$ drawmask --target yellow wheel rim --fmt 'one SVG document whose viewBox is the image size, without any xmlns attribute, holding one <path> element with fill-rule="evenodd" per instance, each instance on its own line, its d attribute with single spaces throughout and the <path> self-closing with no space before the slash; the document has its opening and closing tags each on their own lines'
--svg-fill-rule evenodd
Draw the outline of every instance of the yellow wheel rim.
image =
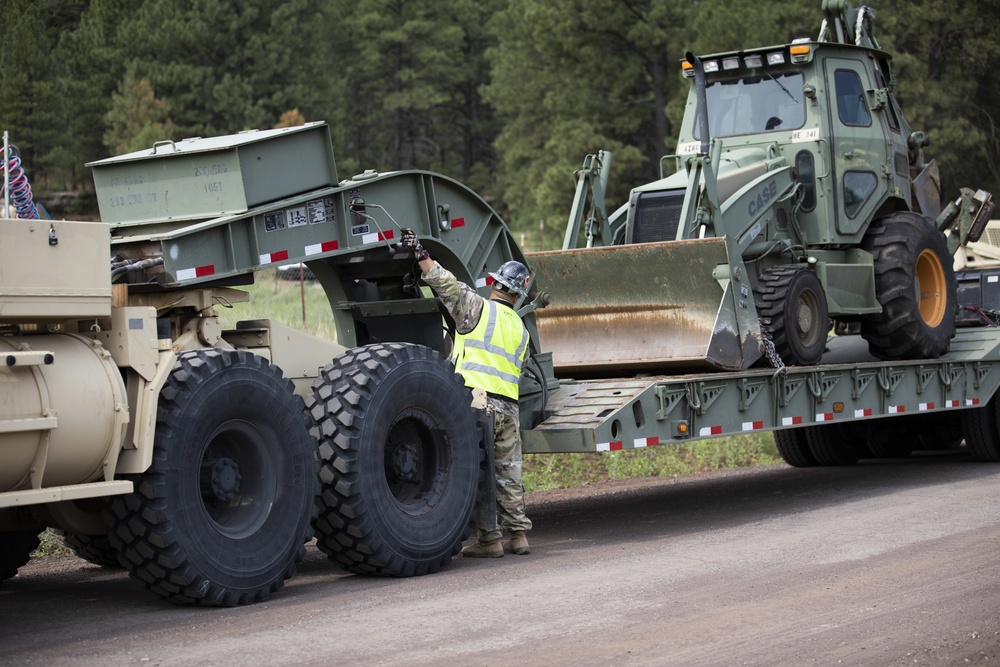
<svg viewBox="0 0 1000 667">
<path fill-rule="evenodd" d="M 915 271 L 918 306 L 921 317 L 926 325 L 933 328 L 939 325 L 945 316 L 947 305 L 947 285 L 944 269 L 939 258 L 935 252 L 929 249 L 924 249 L 917 258 Z"/>
</svg>

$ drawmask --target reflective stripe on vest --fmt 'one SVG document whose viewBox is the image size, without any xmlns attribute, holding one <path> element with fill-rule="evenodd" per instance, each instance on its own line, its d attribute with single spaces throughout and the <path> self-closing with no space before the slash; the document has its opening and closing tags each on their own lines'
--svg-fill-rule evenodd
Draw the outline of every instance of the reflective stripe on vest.
<svg viewBox="0 0 1000 667">
<path fill-rule="evenodd" d="M 456 371 L 463 375 L 468 387 L 485 389 L 487 392 L 517 400 L 519 379 L 527 351 L 528 333 L 515 311 L 509 307 L 486 300 L 483 312 L 475 328 L 467 334 L 456 335 L 453 359 L 456 365 Z"/>
</svg>

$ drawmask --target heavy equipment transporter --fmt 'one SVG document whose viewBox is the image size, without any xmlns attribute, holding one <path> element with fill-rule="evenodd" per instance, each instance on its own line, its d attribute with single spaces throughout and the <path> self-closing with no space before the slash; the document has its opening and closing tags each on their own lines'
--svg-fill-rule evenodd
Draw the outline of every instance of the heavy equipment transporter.
<svg viewBox="0 0 1000 667">
<path fill-rule="evenodd" d="M 516 305 L 531 335 L 530 358 L 521 382 L 521 422 L 526 452 L 592 452 L 675 444 L 729 434 L 773 430 L 780 452 L 791 465 L 843 465 L 867 456 L 902 455 L 918 432 L 951 444 L 963 439 L 980 459 L 1000 462 L 1000 329 L 963 327 L 936 359 L 877 360 L 853 334 L 832 339 L 812 365 L 692 371 L 640 356 L 642 333 L 622 325 L 645 320 L 644 308 L 670 310 L 661 292 L 680 293 L 667 279 L 714 289 L 715 318 L 741 312 L 743 263 L 727 235 L 689 241 L 714 246 L 695 263 L 670 267 L 670 242 L 632 245 L 634 265 L 592 263 L 574 276 L 582 299 L 627 305 L 610 313 L 585 313 L 593 320 L 568 348 L 593 356 L 618 343 L 636 357 L 575 373 L 558 367 L 539 324 L 546 309 L 567 316 L 565 285 L 556 290 L 549 257 L 524 254 L 494 208 L 451 178 L 422 171 L 366 172 L 341 181 L 325 123 L 174 142 L 91 164 L 103 222 L 0 220 L 0 579 L 10 578 L 27 559 L 44 527 L 58 528 L 81 557 L 125 569 L 150 592 L 175 603 L 233 606 L 266 598 L 293 574 L 310 536 L 333 561 L 352 572 L 388 576 L 420 575 L 446 566 L 468 534 L 475 499 L 485 488 L 487 432 L 480 426 L 466 389 L 448 360 L 452 326 L 438 302 L 421 289 L 413 259 L 394 245 L 402 228 L 412 228 L 440 263 L 486 295 L 489 271 L 514 258 L 537 269 L 528 295 Z M 262 267 L 304 262 L 324 290 L 332 309 L 337 342 L 326 341 L 265 319 L 251 319 L 225 330 L 217 314 L 248 299 L 245 286 Z M 982 305 L 1000 309 L 997 276 L 983 273 L 975 287 Z M 742 314 L 739 349 L 761 356 L 761 338 Z M 984 212 L 963 197 L 957 206 L 965 236 Z M 574 261 L 606 256 L 606 247 L 567 251 Z M 858 274 L 828 253 L 819 257 L 844 275 Z M 614 335 L 591 335 L 605 324 Z"/>
</svg>

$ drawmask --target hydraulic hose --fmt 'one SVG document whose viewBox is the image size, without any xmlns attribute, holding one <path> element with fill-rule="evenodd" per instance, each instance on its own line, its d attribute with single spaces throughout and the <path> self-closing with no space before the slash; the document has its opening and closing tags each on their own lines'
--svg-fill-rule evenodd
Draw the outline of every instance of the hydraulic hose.
<svg viewBox="0 0 1000 667">
<path fill-rule="evenodd" d="M 164 261 L 162 257 L 156 257 L 122 265 L 116 263 L 111 272 L 111 276 L 112 282 L 120 276 L 130 272 L 144 270 L 158 265 L 162 265 Z"/>
<path fill-rule="evenodd" d="M 34 202 L 30 185 L 22 166 L 22 162 L 15 146 L 9 146 L 11 152 L 6 161 L 0 155 L 0 175 L 4 176 L 0 184 L 0 198 L 3 194 L 4 183 L 8 183 L 11 204 L 14 215 L 12 216 L 7 212 L 8 216 L 23 219 L 39 219 L 38 209 Z"/>
</svg>

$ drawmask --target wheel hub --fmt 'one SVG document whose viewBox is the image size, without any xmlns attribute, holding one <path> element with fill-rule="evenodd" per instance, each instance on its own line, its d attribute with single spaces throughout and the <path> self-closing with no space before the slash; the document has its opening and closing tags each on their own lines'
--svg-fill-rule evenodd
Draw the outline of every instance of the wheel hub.
<svg viewBox="0 0 1000 667">
<path fill-rule="evenodd" d="M 932 250 L 926 249 L 921 252 L 916 261 L 914 288 L 920 314 L 927 326 L 934 327 L 938 326 L 944 318 L 946 308 L 948 304 L 947 293 L 947 283 L 944 270 L 938 257 Z"/>
<path fill-rule="evenodd" d="M 417 447 L 412 443 L 398 443 L 392 454 L 392 466 L 393 472 L 397 478 L 402 481 L 414 481 L 418 468 L 418 456 Z"/>
<path fill-rule="evenodd" d="M 229 502 L 239 493 L 242 476 L 239 471 L 239 466 L 230 458 L 224 457 L 206 463 L 206 469 L 203 478 L 203 490 L 209 497 L 213 496 L 222 502 Z"/>
<path fill-rule="evenodd" d="M 813 313 L 811 305 L 807 303 L 800 303 L 797 310 L 796 317 L 796 322 L 799 333 L 808 334 L 813 328 Z"/>
</svg>

